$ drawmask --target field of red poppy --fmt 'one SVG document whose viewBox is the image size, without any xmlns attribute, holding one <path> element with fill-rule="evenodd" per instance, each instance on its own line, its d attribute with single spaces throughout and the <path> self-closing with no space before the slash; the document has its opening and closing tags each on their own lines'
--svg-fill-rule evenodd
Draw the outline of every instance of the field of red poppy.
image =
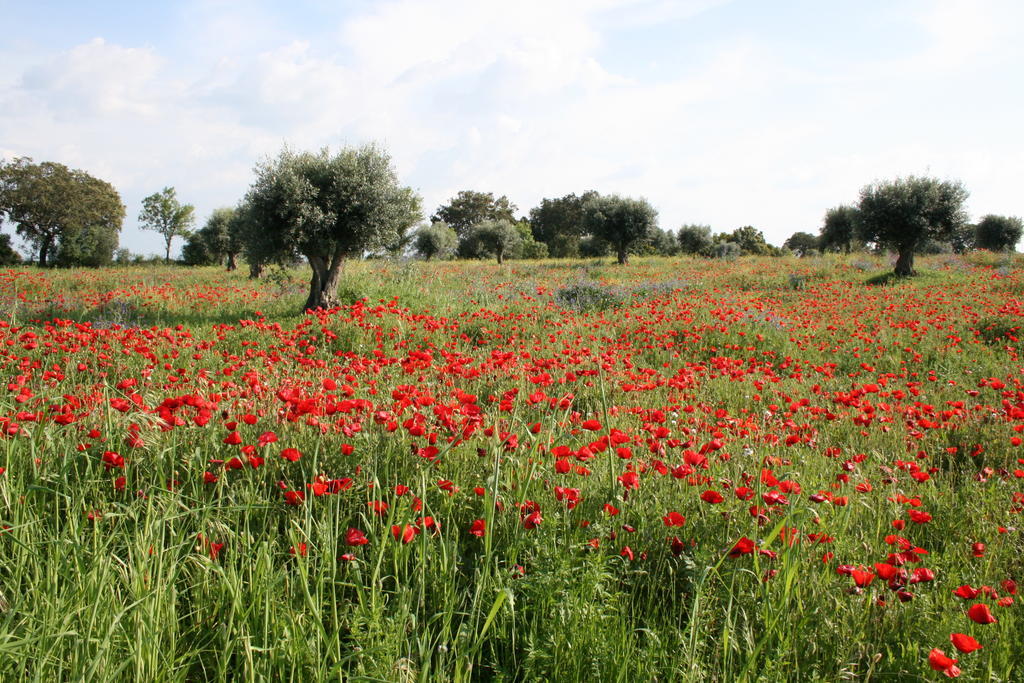
<svg viewBox="0 0 1024 683">
<path fill-rule="evenodd" d="M 908 281 L 870 280 L 890 267 L 883 258 L 860 256 L 722 261 L 647 259 L 623 268 L 599 262 L 351 263 L 340 289 L 351 305 L 320 314 L 297 315 L 305 294 L 305 271 L 274 274 L 258 282 L 212 269 L 145 268 L 92 271 L 0 271 L 0 359 L 7 384 L 0 407 L 0 676 L 5 680 L 800 680 L 1022 680 L 1024 631 L 1017 591 L 1024 578 L 1024 342 L 1017 336 L 1024 311 L 1024 261 L 977 255 L 921 258 L 921 276 Z"/>
</svg>

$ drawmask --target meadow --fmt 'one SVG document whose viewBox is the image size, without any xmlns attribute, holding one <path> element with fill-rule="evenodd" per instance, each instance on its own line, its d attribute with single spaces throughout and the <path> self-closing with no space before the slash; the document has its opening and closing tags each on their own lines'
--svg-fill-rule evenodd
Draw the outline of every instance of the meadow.
<svg viewBox="0 0 1024 683">
<path fill-rule="evenodd" d="M 228 680 L 879 681 L 1024 679 L 1024 625 L 1016 592 L 1024 577 L 1024 336 L 1024 260 L 973 252 L 919 259 L 920 277 L 891 281 L 887 258 L 865 255 L 735 260 L 638 258 L 627 267 L 600 261 L 349 263 L 338 310 L 300 315 L 309 276 L 300 268 L 255 280 L 214 268 L 143 267 L 99 270 L 0 270 L 0 360 L 7 389 L 0 403 L 0 677 L 4 680 L 163 681 Z"/>
</svg>

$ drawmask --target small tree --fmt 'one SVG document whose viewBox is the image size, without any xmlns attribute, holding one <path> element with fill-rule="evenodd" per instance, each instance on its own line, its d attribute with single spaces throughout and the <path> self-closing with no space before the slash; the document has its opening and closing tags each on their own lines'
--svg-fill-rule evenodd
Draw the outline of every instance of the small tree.
<svg viewBox="0 0 1024 683">
<path fill-rule="evenodd" d="M 449 258 L 454 254 L 458 246 L 458 236 L 448 225 L 443 222 L 436 221 L 428 225 L 421 227 L 415 234 L 413 243 L 416 251 L 428 261 L 434 258 L 442 259 Z"/>
<path fill-rule="evenodd" d="M 669 231 L 655 227 L 642 247 L 643 253 L 647 255 L 672 256 L 679 252 L 678 242 L 674 234 Z"/>
<path fill-rule="evenodd" d="M 441 206 L 430 219 L 435 222 L 444 222 L 461 237 L 473 226 L 487 220 L 506 220 L 511 223 L 515 222 L 514 213 L 517 207 L 508 200 L 504 195 L 495 199 L 493 193 L 487 193 L 468 190 L 462 190 L 446 204 Z"/>
<path fill-rule="evenodd" d="M 219 208 L 214 210 L 204 226 L 197 231 L 190 233 L 182 252 L 182 259 L 189 265 L 212 265 L 227 262 L 227 270 L 232 271 L 237 267 L 235 261 L 240 249 L 237 237 L 232 235 L 231 225 L 235 218 L 236 208 Z"/>
<path fill-rule="evenodd" d="M 819 241 L 817 237 L 807 232 L 799 231 L 792 235 L 785 241 L 783 246 L 795 253 L 798 257 L 803 257 L 818 249 L 819 245 Z"/>
<path fill-rule="evenodd" d="M 827 251 L 842 251 L 849 254 L 857 238 L 856 226 L 858 218 L 858 209 L 852 206 L 841 205 L 827 210 L 823 220 L 823 224 L 819 232 L 819 248 L 822 252 Z"/>
<path fill-rule="evenodd" d="M 110 260 L 126 212 L 119 195 L 109 183 L 95 178 L 80 170 L 73 170 L 54 162 L 33 163 L 30 158 L 22 157 L 0 165 L 0 214 L 14 224 L 16 233 L 28 241 L 37 252 L 39 267 L 46 267 L 55 253 L 63 250 L 62 265 L 99 265 Z"/>
<path fill-rule="evenodd" d="M 584 205 L 584 223 L 586 231 L 592 235 L 604 240 L 613 246 L 619 264 L 627 264 L 629 252 L 651 237 L 657 225 L 657 211 L 644 199 L 623 198 L 616 195 L 593 198 Z"/>
<path fill-rule="evenodd" d="M 677 233 L 677 240 L 679 244 L 679 251 L 684 254 L 709 256 L 714 240 L 711 227 L 706 225 L 687 224 L 680 227 Z"/>
<path fill-rule="evenodd" d="M 932 178 L 911 176 L 887 182 L 877 182 L 864 187 L 860 194 L 858 230 L 861 240 L 896 250 L 898 255 L 894 271 L 899 278 L 914 275 L 914 254 L 927 239 L 947 241 L 966 224 L 965 202 L 969 194 L 959 182 L 943 181 Z"/>
<path fill-rule="evenodd" d="M 727 260 L 734 260 L 738 258 L 742 255 L 742 249 L 738 243 L 727 241 L 717 241 L 711 248 L 710 253 L 713 258 Z"/>
<path fill-rule="evenodd" d="M 523 218 L 513 224 L 520 238 L 517 244 L 514 245 L 512 250 L 508 255 L 509 258 L 518 259 L 543 259 L 547 258 L 549 253 L 548 245 L 543 242 L 535 240 L 530 222 L 527 219 Z"/>
<path fill-rule="evenodd" d="M 579 256 L 579 244 L 584 232 L 584 206 L 586 202 L 599 196 L 597 192 L 589 191 L 579 196 L 571 193 L 560 198 L 542 199 L 540 205 L 530 210 L 530 225 L 534 240 L 546 244 L 548 253 L 552 258 L 573 258 Z"/>
<path fill-rule="evenodd" d="M 484 252 L 495 255 L 498 265 L 503 264 L 506 255 L 522 243 L 522 238 L 514 224 L 506 220 L 492 221 L 488 220 L 473 226 L 469 232 L 468 237 L 477 241 Z"/>
<path fill-rule="evenodd" d="M 765 255 L 771 253 L 773 248 L 767 243 L 763 233 L 752 226 L 747 225 L 736 229 L 730 234 L 724 236 L 726 241 L 733 242 L 739 245 L 741 250 L 744 255 Z"/>
<path fill-rule="evenodd" d="M 0 266 L 13 266 L 20 265 L 22 261 L 21 255 L 11 246 L 11 236 L 6 234 L 0 234 Z"/>
<path fill-rule="evenodd" d="M 975 243 L 977 247 L 993 251 L 1012 251 L 1024 233 L 1024 223 L 1021 218 L 1010 216 L 1001 216 L 989 214 L 983 217 L 978 223 L 975 229 Z"/>
<path fill-rule="evenodd" d="M 299 257 L 305 257 L 312 269 L 309 294 L 303 310 L 334 307 L 339 304 L 336 293 L 343 264 L 347 259 L 360 257 L 367 251 L 384 248 L 421 219 L 419 198 L 411 189 L 400 185 L 387 153 L 372 145 L 345 149 L 333 154 L 326 148 L 317 153 L 296 153 L 286 149 L 275 158 L 256 165 L 256 178 L 247 195 L 245 250 L 250 263 L 270 263 L 289 264 Z"/>
<path fill-rule="evenodd" d="M 141 229 L 157 231 L 163 238 L 165 242 L 165 263 L 169 263 L 172 240 L 175 236 L 188 237 L 191 233 L 191 229 L 194 223 L 194 206 L 180 203 L 177 198 L 175 188 L 166 186 L 162 191 L 153 194 L 142 199 L 143 208 L 138 217 Z"/>
</svg>

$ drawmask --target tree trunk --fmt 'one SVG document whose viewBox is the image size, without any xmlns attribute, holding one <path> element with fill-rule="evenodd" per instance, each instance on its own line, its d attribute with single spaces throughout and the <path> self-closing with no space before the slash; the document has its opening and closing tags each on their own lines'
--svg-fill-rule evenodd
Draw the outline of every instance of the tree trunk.
<svg viewBox="0 0 1024 683">
<path fill-rule="evenodd" d="M 496 257 L 498 265 L 502 265 L 504 261 L 504 252 L 501 248 L 496 251 Z"/>
<path fill-rule="evenodd" d="M 907 277 L 915 275 L 914 267 L 914 253 L 913 248 L 901 247 L 898 251 L 898 257 L 895 266 L 894 272 L 897 277 Z"/>
<path fill-rule="evenodd" d="M 236 258 L 236 253 L 227 253 L 227 262 L 226 269 L 228 272 L 233 271 L 237 269 Z"/>
<path fill-rule="evenodd" d="M 38 265 L 41 269 L 47 267 L 47 259 L 49 250 L 51 246 L 51 239 L 44 239 L 40 245 Z"/>
<path fill-rule="evenodd" d="M 251 262 L 249 265 L 249 279 L 258 279 L 262 276 L 263 268 L 263 264 L 256 262 Z"/>
<path fill-rule="evenodd" d="M 169 263 L 170 260 L 169 255 L 171 247 L 171 239 L 169 236 L 165 241 L 166 246 L 165 253 L 165 264 Z"/>
<path fill-rule="evenodd" d="M 328 310 L 341 304 L 336 297 L 336 291 L 340 278 L 343 257 L 336 252 L 328 265 L 327 259 L 320 255 L 306 255 L 312 270 L 309 295 L 303 309 L 305 311 L 321 309 Z"/>
<path fill-rule="evenodd" d="M 628 254 L 627 250 L 625 246 L 619 246 L 617 250 L 617 256 L 618 264 L 623 265 L 628 264 Z"/>
</svg>

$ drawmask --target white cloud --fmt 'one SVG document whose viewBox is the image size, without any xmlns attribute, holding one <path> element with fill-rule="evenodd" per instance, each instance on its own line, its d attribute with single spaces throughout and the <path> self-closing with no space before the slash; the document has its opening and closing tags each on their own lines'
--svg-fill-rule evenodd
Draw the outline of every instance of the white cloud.
<svg viewBox="0 0 1024 683">
<path fill-rule="evenodd" d="M 24 90 L 38 94 L 45 101 L 49 101 L 62 116 L 128 114 L 149 117 L 158 111 L 157 93 L 150 90 L 162 60 L 149 49 L 123 47 L 106 43 L 103 38 L 96 38 L 25 72 L 20 83 Z"/>
</svg>

